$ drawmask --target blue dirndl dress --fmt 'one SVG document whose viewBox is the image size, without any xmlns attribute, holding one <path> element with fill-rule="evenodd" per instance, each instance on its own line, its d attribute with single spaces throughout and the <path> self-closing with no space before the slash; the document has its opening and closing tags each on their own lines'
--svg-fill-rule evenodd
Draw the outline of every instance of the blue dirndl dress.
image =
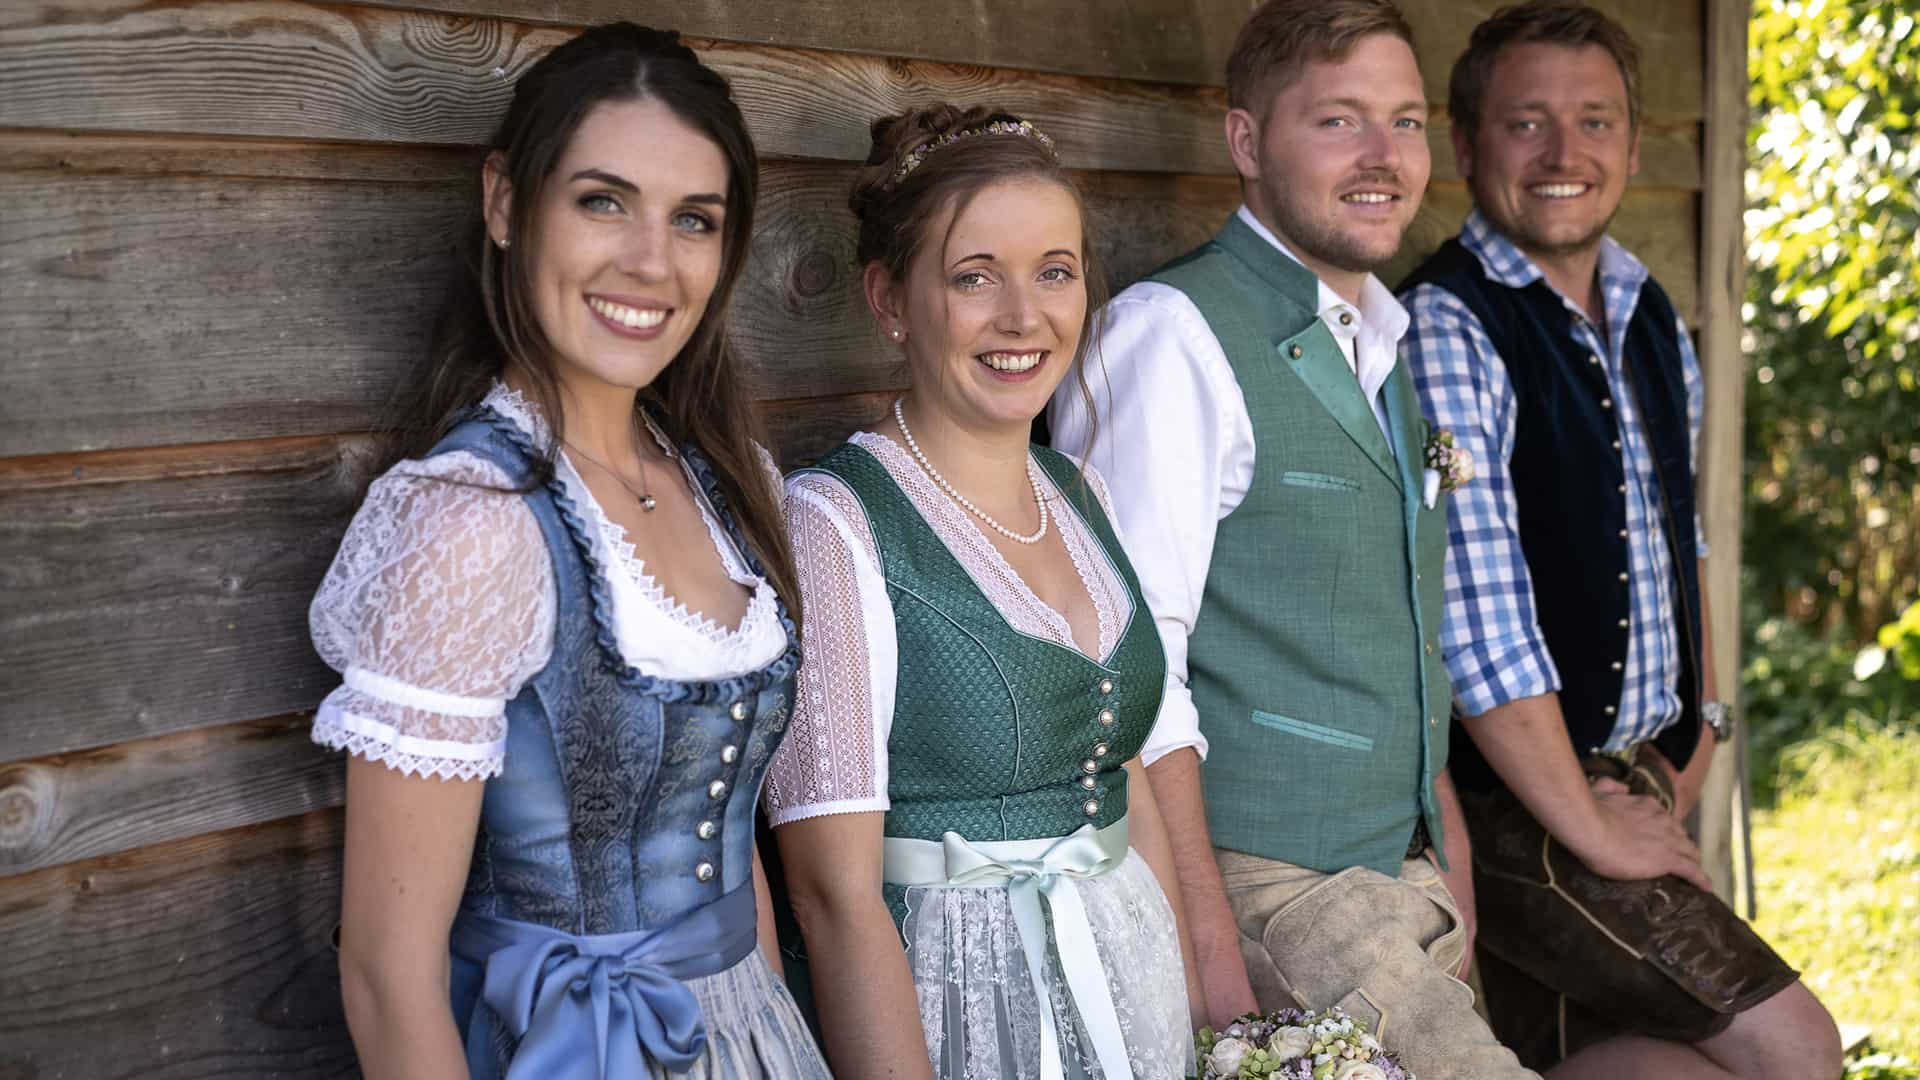
<svg viewBox="0 0 1920 1080">
<path fill-rule="evenodd" d="M 791 998 L 756 949 L 752 861 L 755 805 L 769 760 L 786 727 L 798 654 L 793 625 L 781 608 L 788 647 L 763 669 L 716 681 L 677 681 L 647 676 L 624 662 L 614 635 L 608 582 L 580 514 L 561 483 L 554 479 L 523 494 L 553 559 L 558 614 L 551 659 L 507 705 L 507 742 L 501 774 L 487 781 L 469 879 L 451 934 L 452 1004 L 475 1080 L 659 1076 L 827 1078 L 827 1069 Z M 484 407 L 451 431 L 433 453 L 470 450 L 523 483 L 536 458 L 524 431 Z M 687 462 L 739 552 L 753 562 L 698 451 L 683 447 Z"/>
</svg>

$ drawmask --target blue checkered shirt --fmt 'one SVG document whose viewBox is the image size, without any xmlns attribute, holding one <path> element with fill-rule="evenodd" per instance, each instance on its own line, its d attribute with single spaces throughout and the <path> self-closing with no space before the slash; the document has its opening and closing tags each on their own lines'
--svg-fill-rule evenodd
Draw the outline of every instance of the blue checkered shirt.
<svg viewBox="0 0 1920 1080">
<path fill-rule="evenodd" d="M 1509 467 L 1515 439 L 1516 402 L 1505 364 L 1472 311 L 1453 294 L 1427 283 L 1403 297 L 1412 321 L 1402 351 L 1433 424 L 1453 431 L 1457 445 L 1472 452 L 1478 476 L 1452 495 L 1442 644 L 1459 711 L 1477 717 L 1504 703 L 1559 690 L 1561 681 L 1538 624 L 1530 576 L 1520 543 L 1516 502 Z M 1630 610 L 1623 685 L 1612 735 L 1601 749 L 1618 750 L 1653 737 L 1678 720 L 1682 706 L 1675 687 L 1683 660 L 1672 562 L 1660 515 L 1653 457 L 1618 358 L 1648 271 L 1637 259 L 1609 237 L 1603 241 L 1598 271 L 1607 319 L 1606 340 L 1578 305 L 1564 297 L 1574 341 L 1604 366 L 1618 419 L 1627 491 L 1625 505 L 1629 552 Z M 1518 289 L 1544 277 L 1538 266 L 1475 212 L 1462 228 L 1461 241 L 1496 283 Z M 1703 407 L 1700 369 L 1684 324 L 1679 333 L 1690 435 L 1695 461 Z M 1700 558 L 1707 556 L 1705 540 L 1696 521 Z"/>
</svg>

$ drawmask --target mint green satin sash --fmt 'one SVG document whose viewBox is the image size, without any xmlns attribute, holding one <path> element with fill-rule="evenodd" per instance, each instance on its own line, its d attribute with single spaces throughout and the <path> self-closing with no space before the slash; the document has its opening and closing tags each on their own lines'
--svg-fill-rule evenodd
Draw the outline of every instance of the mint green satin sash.
<svg viewBox="0 0 1920 1080">
<path fill-rule="evenodd" d="M 1129 849 L 1125 817 L 1100 830 L 1089 824 L 1064 837 L 1016 841 L 971 842 L 951 831 L 939 842 L 890 836 L 884 839 L 884 879 L 892 885 L 1007 889 L 1037 1002 L 1041 1024 L 1041 1080 L 1063 1080 L 1061 1043 L 1045 986 L 1046 932 L 1042 903 L 1052 915 L 1054 933 L 1068 990 L 1108 1080 L 1131 1080 L 1133 1076 L 1109 985 L 1075 880 L 1094 877 L 1119 867 Z"/>
</svg>

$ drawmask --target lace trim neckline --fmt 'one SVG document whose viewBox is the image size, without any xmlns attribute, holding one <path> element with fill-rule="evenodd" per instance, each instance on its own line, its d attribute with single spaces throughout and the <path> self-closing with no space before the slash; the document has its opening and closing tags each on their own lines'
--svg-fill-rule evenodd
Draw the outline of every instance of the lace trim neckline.
<svg viewBox="0 0 1920 1080">
<path fill-rule="evenodd" d="M 663 442 L 661 447 L 671 452 L 690 488 L 716 553 L 729 579 L 752 590 L 748 605 L 737 626 L 730 628 L 702 612 L 695 612 L 663 588 L 639 558 L 623 527 L 609 517 L 563 450 L 555 457 L 563 482 L 573 493 L 606 551 L 648 602 L 674 622 L 714 645 L 732 649 L 745 648 L 775 616 L 774 596 L 769 581 L 748 571 L 724 534 L 701 489 L 686 473 L 683 456 Z M 550 432 L 537 407 L 513 386 L 496 380 L 483 402 L 525 432 L 537 445 L 546 443 Z M 648 425 L 649 431 L 658 442 L 661 435 Z"/>
<path fill-rule="evenodd" d="M 1098 656 L 1087 655 L 1081 648 L 1065 615 L 1041 599 L 981 530 L 937 489 L 918 490 L 920 485 L 904 482 L 909 478 L 926 476 L 901 446 L 877 432 L 860 431 L 848 440 L 873 454 L 927 520 L 937 536 L 950 545 L 955 539 L 1012 585 L 1018 599 L 1040 615 L 1060 645 L 1099 665 L 1109 662 L 1122 637 L 1122 612 L 1099 600 L 1107 591 L 1102 575 L 1081 550 L 1083 544 L 1101 555 L 1106 554 L 1088 523 L 1077 513 L 1055 515 L 1072 521 L 1079 543 L 1068 539 L 1068 530 L 1062 528 L 1064 543 L 1081 583 L 1095 610 L 1098 629 Z M 1115 566 L 1113 579 L 1130 622 L 1133 600 Z M 1059 504 L 1067 500 L 1044 469 L 1039 469 L 1047 497 Z M 958 558 L 964 570 L 981 586 L 966 557 Z"/>
</svg>

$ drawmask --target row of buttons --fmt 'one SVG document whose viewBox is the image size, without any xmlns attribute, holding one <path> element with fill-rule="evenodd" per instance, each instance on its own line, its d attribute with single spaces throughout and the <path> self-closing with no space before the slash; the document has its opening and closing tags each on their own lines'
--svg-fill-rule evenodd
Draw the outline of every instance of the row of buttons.
<svg viewBox="0 0 1920 1080">
<path fill-rule="evenodd" d="M 695 830 L 697 838 L 702 841 L 710 841 L 718 837 L 719 827 L 716 821 L 710 818 L 699 822 Z M 726 797 L 731 787 L 727 779 L 717 778 L 708 783 L 707 792 L 709 799 L 718 802 Z M 694 869 L 695 878 L 702 883 L 712 881 L 718 872 L 713 862 L 701 861 Z M 740 749 L 737 744 L 729 743 L 722 747 L 719 755 L 722 765 L 730 767 L 739 761 Z M 736 701 L 729 707 L 729 717 L 737 723 L 746 721 L 750 713 L 745 701 Z"/>
<path fill-rule="evenodd" d="M 1095 719 L 1103 730 L 1099 735 L 1099 740 L 1092 747 L 1091 755 L 1082 762 L 1082 775 L 1079 779 L 1080 786 L 1091 793 L 1098 786 L 1096 777 L 1101 761 L 1110 753 L 1109 732 L 1117 720 L 1117 715 L 1109 702 L 1098 710 Z M 1096 685 L 1096 690 L 1104 698 L 1110 699 L 1115 689 L 1113 678 L 1103 677 Z M 1082 805 L 1083 814 L 1090 817 L 1098 813 L 1100 806 L 1099 799 L 1090 797 Z"/>
</svg>

